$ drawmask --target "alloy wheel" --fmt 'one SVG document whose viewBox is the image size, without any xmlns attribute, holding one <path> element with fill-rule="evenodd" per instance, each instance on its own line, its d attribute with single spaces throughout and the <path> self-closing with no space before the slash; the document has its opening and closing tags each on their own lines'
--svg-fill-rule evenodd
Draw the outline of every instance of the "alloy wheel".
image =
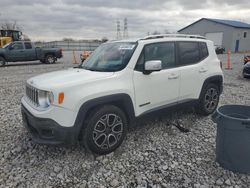
<svg viewBox="0 0 250 188">
<path fill-rule="evenodd" d="M 105 114 L 98 120 L 94 127 L 92 138 L 97 147 L 98 147 L 101 149 L 108 149 L 114 146 L 120 141 L 123 131 L 123 124 L 122 120 L 118 115 L 114 114 Z"/>
<path fill-rule="evenodd" d="M 209 88 L 206 93 L 205 96 L 205 102 L 204 100 L 205 109 L 210 112 L 211 112 L 216 108 L 218 103 L 219 97 L 218 91 L 214 88 Z"/>
<path fill-rule="evenodd" d="M 51 56 L 47 58 L 49 59 L 47 59 L 50 65 L 51 64 L 54 62 L 54 57 Z"/>
</svg>

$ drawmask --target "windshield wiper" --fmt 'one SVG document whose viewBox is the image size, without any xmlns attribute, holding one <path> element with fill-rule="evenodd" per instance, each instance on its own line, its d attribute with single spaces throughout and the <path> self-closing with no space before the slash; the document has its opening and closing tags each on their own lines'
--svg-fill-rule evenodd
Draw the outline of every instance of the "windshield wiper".
<svg viewBox="0 0 250 188">
<path fill-rule="evenodd" d="M 86 69 L 85 70 L 100 72 L 110 72 L 112 71 L 104 70 L 97 69 L 86 67 L 84 67 L 80 65 L 72 68 Z"/>
</svg>

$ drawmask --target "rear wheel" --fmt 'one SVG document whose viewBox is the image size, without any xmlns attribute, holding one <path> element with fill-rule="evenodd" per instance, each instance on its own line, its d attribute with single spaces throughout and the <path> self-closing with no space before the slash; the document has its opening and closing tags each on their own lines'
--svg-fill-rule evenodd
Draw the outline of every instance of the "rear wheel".
<svg viewBox="0 0 250 188">
<path fill-rule="evenodd" d="M 218 86 L 214 84 L 208 84 L 202 92 L 197 106 L 197 112 L 202 115 L 207 115 L 211 114 L 215 111 L 217 107 L 219 102 L 219 98 L 220 94 Z"/>
<path fill-rule="evenodd" d="M 46 56 L 45 59 L 45 63 L 50 64 L 54 64 L 56 60 L 55 56 L 51 54 L 50 54 Z"/>
<path fill-rule="evenodd" d="M 6 62 L 4 58 L 2 57 L 0 57 L 0 67 L 1 67 L 5 66 Z"/>
<path fill-rule="evenodd" d="M 86 124 L 86 128 L 83 130 L 82 137 L 83 137 L 82 141 L 85 146 L 88 149 L 94 153 L 102 155 L 107 154 L 113 151 L 118 147 L 120 146 L 126 134 L 128 125 L 127 124 L 127 119 L 125 115 L 122 110 L 115 106 L 109 105 L 108 105 L 94 111 L 88 116 L 90 117 Z"/>
</svg>

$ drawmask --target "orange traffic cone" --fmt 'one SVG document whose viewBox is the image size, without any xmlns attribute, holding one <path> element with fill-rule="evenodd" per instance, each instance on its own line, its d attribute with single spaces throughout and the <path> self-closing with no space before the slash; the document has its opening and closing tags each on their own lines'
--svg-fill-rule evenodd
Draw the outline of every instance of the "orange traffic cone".
<svg viewBox="0 0 250 188">
<path fill-rule="evenodd" d="M 231 61 L 231 52 L 232 51 L 228 50 L 227 57 L 227 65 L 226 69 L 228 70 L 232 70 Z"/>
<path fill-rule="evenodd" d="M 75 50 L 73 50 L 73 64 L 78 64 L 77 60 L 76 59 Z"/>
</svg>

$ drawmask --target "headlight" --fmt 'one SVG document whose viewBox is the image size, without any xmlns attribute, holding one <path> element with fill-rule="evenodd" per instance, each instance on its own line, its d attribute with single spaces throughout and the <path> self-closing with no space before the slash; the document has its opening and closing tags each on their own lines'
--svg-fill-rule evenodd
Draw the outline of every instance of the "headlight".
<svg viewBox="0 0 250 188">
<path fill-rule="evenodd" d="M 49 107 L 51 103 L 52 104 L 54 100 L 53 92 L 52 94 L 52 92 L 44 91 L 40 90 L 38 94 L 38 102 L 40 107 L 45 108 Z"/>
</svg>

